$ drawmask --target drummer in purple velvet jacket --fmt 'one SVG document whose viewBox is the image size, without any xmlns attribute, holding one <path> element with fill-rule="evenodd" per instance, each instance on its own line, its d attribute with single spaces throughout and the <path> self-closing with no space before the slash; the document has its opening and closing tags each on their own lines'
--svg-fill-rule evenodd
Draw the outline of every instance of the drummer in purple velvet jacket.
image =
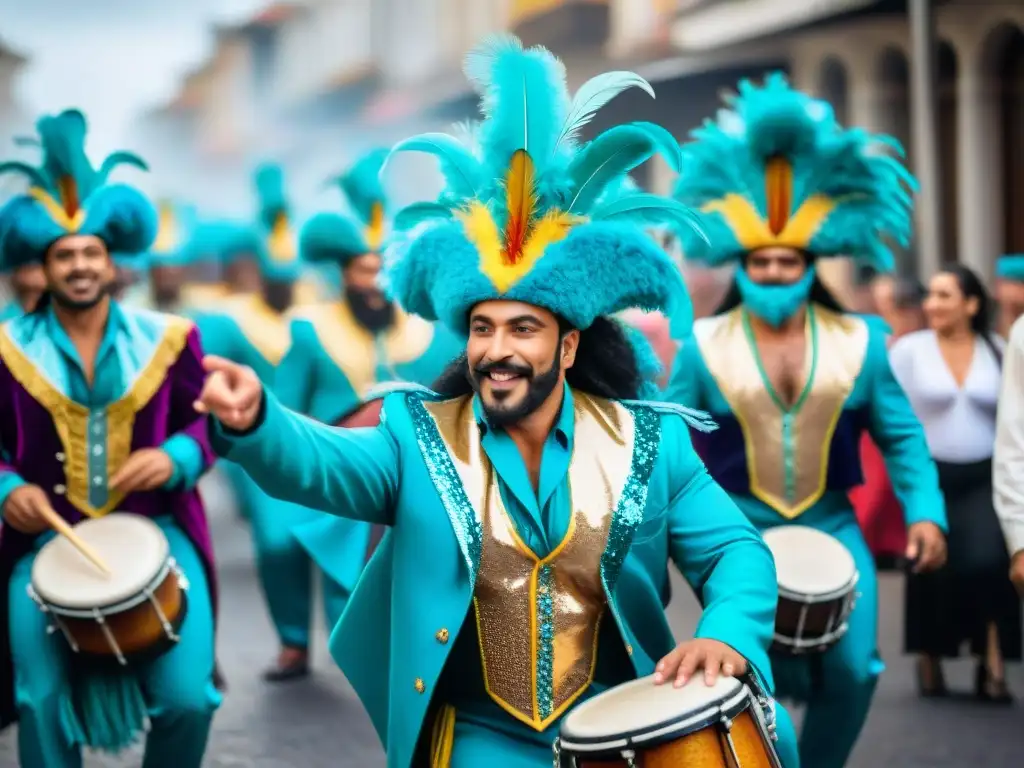
<svg viewBox="0 0 1024 768">
<path fill-rule="evenodd" d="M 110 252 L 143 253 L 156 235 L 156 213 L 136 189 L 106 182 L 110 169 L 120 161 L 146 168 L 135 156 L 118 152 L 95 171 L 84 153 L 85 119 L 79 111 L 68 111 L 37 123 L 45 162 L 37 169 L 23 165 L 0 167 L 30 176 L 31 190 L 9 202 L 0 214 L 0 265 L 8 269 L 35 259 L 43 264 L 48 290 L 36 310 L 0 325 L 0 501 L 4 522 L 0 542 L 0 684 L 0 726 L 19 720 L 19 763 L 25 768 L 78 768 L 83 745 L 116 753 L 135 740 L 150 720 L 144 768 L 199 768 L 220 696 L 213 682 L 215 589 L 210 538 L 196 483 L 212 460 L 204 423 L 191 406 L 203 384 L 198 333 L 187 320 L 119 305 L 109 297 L 114 268 Z M 92 669 L 74 656 L 61 632 L 47 634 L 47 619 L 28 593 L 36 554 L 53 536 L 39 510 L 48 504 L 70 523 L 120 510 L 151 517 L 165 533 L 173 557 L 189 582 L 187 614 L 178 632 L 180 639 L 167 653 L 125 671 Z"/>
</svg>

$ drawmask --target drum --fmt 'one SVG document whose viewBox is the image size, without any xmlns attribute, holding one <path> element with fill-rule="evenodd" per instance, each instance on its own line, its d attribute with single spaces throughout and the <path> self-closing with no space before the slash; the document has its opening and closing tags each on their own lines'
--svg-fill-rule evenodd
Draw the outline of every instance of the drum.
<svg viewBox="0 0 1024 768">
<path fill-rule="evenodd" d="M 779 589 L 774 649 L 792 654 L 820 653 L 837 643 L 848 629 L 848 621 L 857 597 L 855 590 L 859 577 L 853 556 L 843 544 L 833 537 L 815 529 L 803 526 L 784 526 L 770 529 L 764 533 L 764 539 L 775 559 Z"/>
<path fill-rule="evenodd" d="M 185 616 L 187 581 L 171 555 L 168 540 L 158 525 L 148 518 L 128 513 L 111 513 L 101 518 L 87 519 L 74 526 L 74 531 L 104 559 L 113 575 L 107 576 L 95 568 L 63 537 L 57 536 L 43 546 L 33 564 L 29 594 L 51 619 L 51 631 L 61 631 L 73 652 L 94 661 L 108 661 L 122 666 L 161 654 L 179 641 L 178 631 Z"/>
<path fill-rule="evenodd" d="M 555 763 L 563 768 L 678 768 L 685 766 L 708 768 L 782 768 L 774 746 L 774 711 L 766 698 L 756 697 L 749 686 L 735 678 L 720 677 L 711 687 L 706 685 L 702 674 L 697 674 L 680 689 L 669 683 L 656 687 L 651 676 L 629 682 L 606 691 L 572 709 L 563 721 L 555 747 Z"/>
</svg>

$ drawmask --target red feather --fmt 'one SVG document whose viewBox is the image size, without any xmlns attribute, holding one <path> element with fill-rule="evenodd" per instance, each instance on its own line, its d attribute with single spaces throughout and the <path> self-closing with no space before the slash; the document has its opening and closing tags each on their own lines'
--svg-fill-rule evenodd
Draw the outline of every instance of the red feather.
<svg viewBox="0 0 1024 768">
<path fill-rule="evenodd" d="M 522 149 L 515 152 L 511 160 L 506 177 L 506 195 L 508 216 L 505 227 L 503 261 L 509 265 L 518 263 L 523 256 L 523 249 L 529 233 L 537 202 L 534 187 L 534 166 L 528 153 Z"/>
</svg>

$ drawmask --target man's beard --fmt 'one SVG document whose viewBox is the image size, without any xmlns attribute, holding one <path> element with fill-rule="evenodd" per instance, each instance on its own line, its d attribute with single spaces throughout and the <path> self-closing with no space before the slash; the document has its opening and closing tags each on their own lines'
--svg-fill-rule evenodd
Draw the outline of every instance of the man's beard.
<svg viewBox="0 0 1024 768">
<path fill-rule="evenodd" d="M 383 295 L 378 290 L 368 290 L 345 287 L 346 300 L 357 323 L 372 333 L 376 334 L 387 329 L 393 324 L 395 317 L 395 307 L 393 303 L 383 299 Z M 380 301 L 384 302 L 378 306 L 373 306 Z"/>
<path fill-rule="evenodd" d="M 96 306 L 109 296 L 115 297 L 120 287 L 116 281 L 112 281 L 101 287 L 92 298 L 81 300 L 75 300 L 59 289 L 51 287 L 48 292 L 52 300 L 63 309 L 74 311 L 86 311 Z"/>
<path fill-rule="evenodd" d="M 500 399 L 497 404 L 487 402 L 484 398 L 480 396 L 480 402 L 489 423 L 496 427 L 505 427 L 521 421 L 538 409 L 552 393 L 558 384 L 561 371 L 559 364 L 559 356 L 560 350 L 556 348 L 555 356 L 549 369 L 539 374 L 535 373 L 532 368 L 501 361 L 482 365 L 474 368 L 467 366 L 467 377 L 475 392 L 480 395 L 481 380 L 492 371 L 506 371 L 523 377 L 526 381 L 528 389 L 522 399 L 513 404 L 505 405 Z"/>
</svg>

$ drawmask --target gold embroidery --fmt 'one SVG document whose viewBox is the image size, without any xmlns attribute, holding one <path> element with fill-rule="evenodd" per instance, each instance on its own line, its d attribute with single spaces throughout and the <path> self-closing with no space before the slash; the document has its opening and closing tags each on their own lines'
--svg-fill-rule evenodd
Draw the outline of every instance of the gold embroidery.
<svg viewBox="0 0 1024 768">
<path fill-rule="evenodd" d="M 805 375 L 813 378 L 801 403 L 787 413 L 781 409 L 766 386 L 755 352 L 744 333 L 741 310 L 699 323 L 695 329 L 698 343 L 705 363 L 742 430 L 752 494 L 786 518 L 795 519 L 819 500 L 825 491 L 832 437 L 846 401 L 862 369 L 867 351 L 868 327 L 861 319 L 838 314 L 815 304 L 814 309 L 815 329 L 812 337 L 809 325 Z"/>
<path fill-rule="evenodd" d="M 496 473 L 482 449 L 470 397 L 424 405 L 433 418 L 453 460 L 468 497 L 483 527 L 483 540 L 474 598 L 485 686 L 492 699 L 512 716 L 540 732 L 565 712 L 593 681 L 600 621 L 607 605 L 599 570 L 614 512 L 629 476 L 634 440 L 632 417 L 621 405 L 575 392 L 574 451 L 569 470 L 572 512 L 565 538 L 547 557 L 539 558 L 521 539 L 501 499 Z M 551 669 L 546 682 L 541 668 Z M 548 619 L 543 606 L 551 607 Z"/>
<path fill-rule="evenodd" d="M 17 382 L 49 412 L 63 447 L 67 492 L 67 499 L 84 514 L 93 517 L 100 517 L 114 510 L 124 498 L 124 494 L 110 489 L 106 505 L 100 508 L 93 507 L 89 501 L 88 444 L 89 410 L 58 391 L 9 337 L 5 326 L 0 332 L 0 356 Z M 106 408 L 107 436 L 107 470 L 109 478 L 124 464 L 131 452 L 135 415 L 144 408 L 161 387 L 169 370 L 184 349 L 192 324 L 186 320 L 175 317 L 170 319 L 162 337 L 149 361 L 126 394 Z"/>
<path fill-rule="evenodd" d="M 362 397 L 377 383 L 378 347 L 375 337 L 356 321 L 347 302 L 341 301 L 302 307 L 293 315 L 311 322 L 324 351 L 346 377 L 358 396 Z M 425 353 L 433 340 L 434 328 L 432 324 L 396 309 L 395 323 L 383 337 L 383 350 L 387 359 L 384 364 L 392 366 L 415 361 Z"/>
<path fill-rule="evenodd" d="M 273 311 L 259 294 L 246 294 L 230 297 L 224 303 L 224 313 L 234 320 L 247 340 L 267 362 L 276 367 L 287 351 L 290 344 L 289 322 L 287 316 Z"/>
</svg>

